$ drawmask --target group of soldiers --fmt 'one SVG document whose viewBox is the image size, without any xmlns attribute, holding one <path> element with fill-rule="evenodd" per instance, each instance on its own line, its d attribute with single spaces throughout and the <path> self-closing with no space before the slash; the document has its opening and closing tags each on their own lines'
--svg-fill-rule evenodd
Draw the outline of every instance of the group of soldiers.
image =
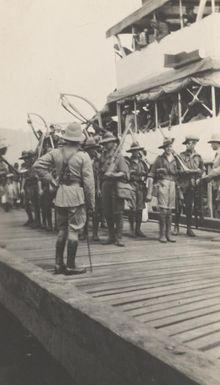
<svg viewBox="0 0 220 385">
<path fill-rule="evenodd" d="M 187 236 L 194 238 L 195 234 L 192 229 L 192 215 L 196 205 L 196 197 L 201 181 L 206 182 L 217 178 L 220 173 L 220 135 L 214 135 L 210 141 L 212 147 L 216 154 L 212 171 L 206 176 L 202 158 L 194 149 L 200 138 L 193 135 L 186 137 L 184 143 L 187 149 L 178 156 L 173 149 L 174 138 L 164 138 L 163 143 L 159 148 L 163 150 L 162 155 L 158 156 L 150 168 L 145 158 L 145 149 L 137 142 L 133 142 L 127 152 L 131 156 L 123 156 L 119 148 L 119 139 L 110 132 L 106 131 L 98 142 L 92 137 L 85 138 L 80 124 L 75 122 L 68 125 L 62 136 L 62 141 L 53 149 L 48 147 L 44 155 L 36 158 L 36 153 L 32 151 L 23 151 L 20 158 L 23 162 L 20 171 L 20 189 L 28 219 L 25 225 L 35 228 L 45 228 L 50 231 L 57 229 L 57 235 L 55 265 L 55 273 L 68 275 L 84 273 L 86 269 L 76 266 L 76 257 L 79 234 L 87 235 L 89 217 L 92 218 L 93 240 L 102 242 L 102 244 L 113 244 L 119 247 L 123 247 L 123 218 L 124 208 L 126 203 L 131 237 L 145 238 L 146 234 L 141 231 L 142 217 L 146 202 L 151 202 L 153 196 L 157 197 L 159 212 L 159 241 L 163 243 L 177 241 L 173 236 L 179 234 L 180 216 L 184 206 L 186 216 Z M 100 240 L 98 232 L 103 219 L 107 222 L 108 238 L 104 240 Z M 172 212 L 175 212 L 175 229 L 171 232 L 172 218 Z M 67 252 L 66 265 L 64 261 L 64 252 L 66 246 Z M 52 220 L 53 207 L 55 207 L 55 220 Z M 217 193 L 216 200 L 220 200 Z"/>
<path fill-rule="evenodd" d="M 19 166 L 16 162 L 13 167 L 8 163 L 4 157 L 7 151 L 7 146 L 4 142 L 0 142 L 0 205 L 7 213 L 10 209 L 19 207 L 20 203 L 19 182 Z"/>
</svg>

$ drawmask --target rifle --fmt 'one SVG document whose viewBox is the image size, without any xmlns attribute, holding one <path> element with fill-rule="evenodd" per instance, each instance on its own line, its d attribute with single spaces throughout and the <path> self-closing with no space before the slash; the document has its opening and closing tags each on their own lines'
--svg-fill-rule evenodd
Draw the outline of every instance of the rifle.
<svg viewBox="0 0 220 385">
<path fill-rule="evenodd" d="M 18 171 L 4 158 L 1 154 L 0 156 L 0 160 L 2 160 L 9 168 L 10 169 L 18 176 L 20 175 L 19 171 Z"/>
<path fill-rule="evenodd" d="M 133 124 L 129 123 L 124 132 L 121 138 L 120 142 L 113 155 L 112 158 L 111 162 L 107 171 L 107 173 L 113 172 L 115 167 L 115 163 L 118 156 L 124 144 L 126 137 L 126 135 L 130 132 L 128 131 L 132 132 L 132 136 L 133 134 L 132 129 L 132 125 Z"/>
</svg>

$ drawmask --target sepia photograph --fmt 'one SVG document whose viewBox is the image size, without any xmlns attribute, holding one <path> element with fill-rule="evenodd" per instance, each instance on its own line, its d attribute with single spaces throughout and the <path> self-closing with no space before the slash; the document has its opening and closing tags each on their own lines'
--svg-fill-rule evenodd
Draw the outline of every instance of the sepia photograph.
<svg viewBox="0 0 220 385">
<path fill-rule="evenodd" d="M 0 385 L 220 385 L 220 0 L 0 0 Z"/>
</svg>

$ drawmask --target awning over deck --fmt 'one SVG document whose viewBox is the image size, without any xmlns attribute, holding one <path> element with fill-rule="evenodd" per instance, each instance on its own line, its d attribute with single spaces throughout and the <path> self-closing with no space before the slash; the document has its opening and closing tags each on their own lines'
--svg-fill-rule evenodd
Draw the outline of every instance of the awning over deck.
<svg viewBox="0 0 220 385">
<path fill-rule="evenodd" d="M 179 5 L 180 5 L 179 0 L 145 0 L 143 6 L 135 11 L 131 14 L 126 17 L 109 29 L 107 30 L 106 35 L 107 38 L 114 36 L 118 34 L 127 33 L 132 33 L 132 27 L 137 26 L 142 27 L 146 25 L 146 21 L 147 17 L 160 8 L 166 5 L 165 9 L 162 10 L 170 21 L 173 19 L 178 20 L 180 16 Z M 199 0 L 182 0 L 183 7 L 189 5 L 193 5 L 197 8 L 199 5 Z M 206 7 L 205 16 L 211 12 L 211 0 L 206 0 Z M 215 0 L 215 7 L 220 6 L 220 0 Z M 183 8 L 183 12 L 185 9 Z"/>
<path fill-rule="evenodd" d="M 196 79 L 202 81 L 203 78 L 206 85 L 213 85 L 220 88 L 220 78 L 219 74 L 220 66 L 220 61 L 209 58 L 204 59 L 175 70 L 173 69 L 164 73 L 158 74 L 152 77 L 143 78 L 142 80 L 125 88 L 117 90 L 110 94 L 107 99 L 107 102 L 110 103 L 130 98 L 138 94 L 145 93 L 145 100 L 155 100 L 159 97 L 164 93 L 169 93 L 176 92 L 181 89 L 187 86 L 189 82 Z M 210 84 L 206 83 L 208 78 L 209 83 Z M 215 73 L 212 75 L 213 71 Z"/>
<path fill-rule="evenodd" d="M 112 27 L 106 32 L 106 36 L 107 38 L 122 33 L 131 33 L 131 27 L 137 23 L 143 18 L 147 16 L 165 4 L 170 0 L 147 0 L 143 6 L 134 12 Z"/>
</svg>

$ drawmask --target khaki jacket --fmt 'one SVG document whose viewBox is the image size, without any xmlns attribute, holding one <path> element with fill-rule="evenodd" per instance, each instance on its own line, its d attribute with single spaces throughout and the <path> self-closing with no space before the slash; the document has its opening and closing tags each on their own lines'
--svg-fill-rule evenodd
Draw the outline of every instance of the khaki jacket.
<svg viewBox="0 0 220 385">
<path fill-rule="evenodd" d="M 79 183 L 68 185 L 61 184 L 58 189 L 55 200 L 55 205 L 59 207 L 74 207 L 86 204 L 88 208 L 94 210 L 95 204 L 95 191 L 93 169 L 91 160 L 88 154 L 79 150 L 75 154 L 75 149 L 73 149 L 73 155 L 68 157 L 68 164 L 72 179 Z M 52 168 L 56 170 L 56 174 L 59 180 L 63 169 L 64 157 L 66 160 L 65 151 L 65 147 L 61 148 L 55 149 L 39 158 L 34 164 L 33 167 L 36 171 L 40 179 L 46 180 L 50 182 L 53 178 L 51 172 Z"/>
</svg>

